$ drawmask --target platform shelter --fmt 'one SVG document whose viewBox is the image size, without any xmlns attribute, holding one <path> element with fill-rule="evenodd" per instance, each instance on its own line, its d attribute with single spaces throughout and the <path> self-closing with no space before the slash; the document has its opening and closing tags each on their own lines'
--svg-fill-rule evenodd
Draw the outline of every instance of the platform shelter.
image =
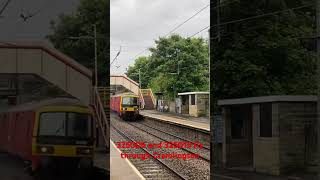
<svg viewBox="0 0 320 180">
<path fill-rule="evenodd" d="M 275 175 L 285 174 L 293 171 L 306 170 L 311 170 L 315 164 L 317 143 L 316 138 L 317 100 L 316 96 L 287 96 L 269 96 L 234 99 L 219 100 L 218 104 L 222 109 L 223 131 L 222 154 L 222 166 L 226 168 L 232 168 L 246 170 Z"/>
<path fill-rule="evenodd" d="M 209 92 L 186 92 L 182 93 L 178 93 L 179 98 L 178 99 L 176 102 L 177 113 L 184 114 L 188 114 L 191 116 L 197 117 L 202 116 L 208 116 L 209 114 Z"/>
</svg>

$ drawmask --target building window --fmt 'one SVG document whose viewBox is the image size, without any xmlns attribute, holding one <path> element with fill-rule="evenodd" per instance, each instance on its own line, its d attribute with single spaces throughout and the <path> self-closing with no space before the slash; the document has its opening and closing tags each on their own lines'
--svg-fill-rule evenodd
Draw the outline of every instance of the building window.
<svg viewBox="0 0 320 180">
<path fill-rule="evenodd" d="M 187 105 L 188 99 L 187 101 L 188 96 L 183 96 L 181 97 L 182 99 L 182 105 Z"/>
<path fill-rule="evenodd" d="M 191 97 L 191 105 L 195 105 L 195 94 L 192 94 Z"/>
<path fill-rule="evenodd" d="M 272 137 L 272 104 L 270 103 L 264 103 L 260 104 L 260 113 L 259 136 L 262 137 Z"/>
<path fill-rule="evenodd" d="M 245 107 L 236 106 L 232 106 L 231 109 L 231 129 L 231 133 L 232 139 L 245 139 L 246 137 L 246 133 L 247 129 L 246 128 L 247 124 L 248 116 L 250 112 L 251 111 L 247 112 Z"/>
</svg>

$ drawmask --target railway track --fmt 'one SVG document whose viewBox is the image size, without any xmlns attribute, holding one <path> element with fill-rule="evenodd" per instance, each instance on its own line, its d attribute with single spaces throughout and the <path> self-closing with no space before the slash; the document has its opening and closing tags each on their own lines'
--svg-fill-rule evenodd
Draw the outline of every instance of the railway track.
<svg viewBox="0 0 320 180">
<path fill-rule="evenodd" d="M 178 172 L 171 168 L 159 159 L 155 158 L 150 158 L 150 159 L 143 160 L 137 159 L 130 159 L 131 161 L 143 176 L 147 179 L 179 179 L 186 180 L 187 178 L 182 175 Z M 128 141 L 135 143 L 137 143 L 135 140 L 127 135 L 111 124 L 111 128 L 121 136 Z M 153 153 L 148 150 L 147 149 L 140 146 L 140 149 L 135 149 L 138 151 L 140 150 L 140 154 L 145 153 L 149 154 L 152 157 Z M 132 149 L 120 149 L 125 153 L 132 153 Z"/>
<path fill-rule="evenodd" d="M 138 123 L 140 124 L 147 127 L 155 130 L 168 135 L 180 140 L 186 142 L 191 142 L 191 143 L 193 142 L 187 139 L 173 134 L 166 131 L 164 131 L 160 129 L 156 128 L 146 124 L 147 123 Z M 210 151 L 210 147 L 206 146 L 203 146 L 203 149 Z"/>
<path fill-rule="evenodd" d="M 147 117 L 149 116 L 144 116 L 143 120 L 137 122 L 140 122 L 151 127 L 161 131 L 167 134 L 174 136 L 179 139 L 196 142 L 195 141 L 202 143 L 205 148 L 210 149 L 210 133 L 206 131 L 199 129 L 187 126 L 185 126 L 178 124 L 168 122 L 159 120 L 156 119 L 158 118 Z"/>
<path fill-rule="evenodd" d="M 167 139 L 154 134 L 140 127 L 139 126 L 140 125 L 142 125 L 149 128 L 157 131 L 175 138 L 179 140 L 180 141 L 188 142 L 193 144 L 194 142 L 188 140 L 183 138 L 181 138 L 177 136 L 167 132 L 152 127 L 144 124 L 142 123 L 127 123 L 134 127 L 142 131 L 166 142 L 173 145 L 173 143 L 169 143 L 171 142 L 167 140 Z M 198 149 L 200 150 L 197 152 L 191 151 L 190 149 L 184 148 L 179 148 L 189 153 L 194 154 L 199 154 L 199 158 L 207 162 L 208 163 L 210 163 L 210 148 L 204 147 L 203 146 L 203 150 Z M 207 155 L 201 155 L 200 153 L 205 154 L 209 154 Z M 140 124 L 138 126 L 136 124 Z"/>
</svg>

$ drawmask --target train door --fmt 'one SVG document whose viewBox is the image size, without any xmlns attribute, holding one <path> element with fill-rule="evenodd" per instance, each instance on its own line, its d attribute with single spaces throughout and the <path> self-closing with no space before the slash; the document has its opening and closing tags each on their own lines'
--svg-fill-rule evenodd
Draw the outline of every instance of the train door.
<svg viewBox="0 0 320 180">
<path fill-rule="evenodd" d="M 7 140 L 8 144 L 7 145 L 7 149 L 9 153 L 13 153 L 14 149 L 14 140 L 13 136 L 15 131 L 14 129 L 15 123 L 15 113 L 8 113 L 8 131 Z"/>
</svg>

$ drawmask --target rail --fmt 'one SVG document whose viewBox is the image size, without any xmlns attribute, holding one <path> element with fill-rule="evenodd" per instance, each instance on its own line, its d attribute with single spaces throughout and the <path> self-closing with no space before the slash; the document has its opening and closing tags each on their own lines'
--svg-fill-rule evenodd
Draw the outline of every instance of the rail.
<svg viewBox="0 0 320 180">
<path fill-rule="evenodd" d="M 133 143 L 138 145 L 139 146 L 141 150 L 150 155 L 150 157 L 154 157 L 153 153 L 146 148 L 145 148 L 138 143 L 131 137 L 130 137 L 119 129 L 113 125 L 111 125 L 114 130 L 120 135 L 124 138 L 128 140 L 129 142 L 133 142 Z M 164 167 L 170 172 L 174 175 L 179 179 L 185 180 L 189 178 L 184 177 L 180 172 L 173 169 L 165 163 L 164 162 L 163 160 L 160 160 L 160 158 L 152 158 Z M 150 175 L 150 171 L 148 174 Z"/>
<path fill-rule="evenodd" d="M 109 132 L 109 122 L 107 118 L 105 113 L 103 104 L 102 104 L 99 92 L 97 87 L 94 87 L 93 92 L 92 101 L 93 101 L 92 103 L 94 107 L 96 117 L 96 121 L 97 121 L 99 126 L 102 133 L 102 134 L 105 144 L 107 147 L 108 148 L 110 147 Z"/>
</svg>

